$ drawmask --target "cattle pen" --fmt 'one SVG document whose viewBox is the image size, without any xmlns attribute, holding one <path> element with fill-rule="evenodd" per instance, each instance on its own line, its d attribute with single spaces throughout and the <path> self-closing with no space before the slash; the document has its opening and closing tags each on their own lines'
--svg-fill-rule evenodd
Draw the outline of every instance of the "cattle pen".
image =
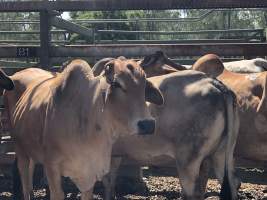
<svg viewBox="0 0 267 200">
<path fill-rule="evenodd" d="M 136 59 L 149 55 L 153 52 L 162 51 L 174 60 L 183 64 L 191 65 L 200 56 L 211 53 L 217 54 L 225 61 L 263 57 L 267 57 L 266 29 L 262 28 L 255 29 L 251 28 L 243 29 L 231 28 L 231 14 L 225 15 L 228 25 L 225 29 L 211 30 L 177 31 L 153 30 L 153 24 L 160 22 L 169 23 L 196 23 L 217 12 L 231 13 L 237 10 L 254 10 L 267 12 L 267 1 L 257 0 L 169 0 L 162 1 L 148 0 L 95 0 L 81 1 L 77 0 L 61 1 L 57 0 L 53 1 L 44 0 L 40 1 L 8 1 L 0 1 L 0 13 L 35 13 L 39 16 L 35 20 L 15 19 L 0 19 L 0 35 L 6 35 L 5 39 L 0 38 L 0 67 L 9 75 L 29 67 L 39 67 L 46 70 L 58 70 L 62 63 L 75 58 L 83 58 L 93 63 L 102 58 L 123 56 Z M 181 190 L 178 179 L 173 177 L 178 173 L 171 167 L 143 167 L 141 172 L 133 162 L 126 161 L 127 168 L 121 169 L 121 176 L 136 176 L 142 172 L 143 180 L 147 185 L 147 191 L 132 195 L 119 188 L 132 188 L 131 183 L 120 182 L 117 190 L 122 194 L 119 199 L 177 199 L 182 198 Z M 178 10 L 205 10 L 197 17 L 187 18 L 171 18 L 167 17 L 155 18 L 150 17 L 126 19 L 65 19 L 61 17 L 63 12 L 103 11 L 148 10 L 160 11 L 165 10 Z M 239 199 L 267 199 L 267 162 L 255 162 L 248 160 L 239 160 L 238 173 L 242 178 L 243 183 L 239 195 Z M 13 140 L 9 132 L 5 116 L 1 113 L 1 123 L 0 168 L 3 172 L 0 178 L 0 200 L 12 199 L 11 187 L 12 183 L 11 166 L 15 159 Z M 212 199 L 219 190 L 217 180 L 211 179 L 206 198 Z M 77 189 L 66 180 L 67 199 L 79 199 Z M 6 24 L 10 26 L 21 25 L 25 27 L 34 26 L 36 30 L 17 31 L 11 30 L 2 30 L 1 26 Z M 120 23 L 134 24 L 135 29 L 131 30 L 116 29 L 109 29 L 107 24 L 122 24 Z M 46 192 L 42 183 L 37 182 L 36 199 L 47 199 Z M 138 28 L 145 22 L 151 24 L 152 30 L 142 30 Z M 207 34 L 215 36 L 210 38 L 195 39 L 195 35 L 201 36 Z M 16 39 L 16 35 L 31 36 L 26 39 Z M 75 34 L 82 37 L 73 43 L 72 39 Z M 133 39 L 116 39 L 123 34 Z M 100 186 L 96 188 L 98 194 L 103 192 Z M 168 35 L 173 39 L 158 39 Z M 102 195 L 96 195 L 96 199 L 102 199 Z M 185 39 L 188 35 L 193 37 L 190 39 Z M 2 104 L 1 111 L 5 109 Z M 8 36 L 14 36 L 11 40 Z M 138 187 L 133 191 L 139 191 Z M 98 28 L 99 23 L 101 28 Z"/>
</svg>

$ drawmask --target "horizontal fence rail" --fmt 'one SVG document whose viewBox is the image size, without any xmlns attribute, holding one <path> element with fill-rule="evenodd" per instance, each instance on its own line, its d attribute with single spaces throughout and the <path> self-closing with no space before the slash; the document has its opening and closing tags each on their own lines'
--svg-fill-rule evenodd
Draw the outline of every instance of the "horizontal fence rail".
<svg viewBox="0 0 267 200">
<path fill-rule="evenodd" d="M 70 11 L 79 11 L 86 10 L 97 11 L 106 10 L 104 11 L 113 10 L 155 10 L 178 9 L 200 9 L 223 8 L 260 8 L 267 7 L 267 1 L 263 0 L 199 0 L 167 0 L 163 1 L 147 0 L 118 0 L 114 1 L 108 0 L 101 0 L 79 1 L 75 1 L 70 0 L 66 1 L 20 1 L 4 2 L 0 2 L 0 12 L 35 12 L 47 10 Z"/>
<path fill-rule="evenodd" d="M 203 14 L 200 15 L 196 17 L 185 17 L 179 18 L 181 17 L 175 18 L 163 18 L 165 17 L 157 18 L 150 18 L 152 17 L 146 18 L 133 18 L 123 19 L 119 18 L 113 19 L 75 19 L 67 20 L 74 23 L 99 24 L 97 23 L 127 23 L 148 22 L 197 22 L 216 12 L 223 11 L 266 11 L 267 9 L 267 8 L 249 9 L 250 8 L 244 9 L 246 8 L 242 9 L 215 9 L 209 10 Z M 41 22 L 38 20 L 31 20 L 17 19 L 15 20 L 0 20 L 1 25 L 2 24 L 38 24 Z"/>
<path fill-rule="evenodd" d="M 49 56 L 52 57 L 114 57 L 119 56 L 134 57 L 145 56 L 151 54 L 151 52 L 159 51 L 163 51 L 169 56 L 198 56 L 210 53 L 214 53 L 220 56 L 267 56 L 267 43 L 236 43 L 220 44 L 222 43 L 204 44 L 200 43 L 198 44 L 135 44 L 103 45 L 69 45 L 60 47 L 54 46 L 49 48 Z M 0 45 L 0 58 L 22 58 L 39 57 L 42 53 L 42 52 L 39 46 L 6 46 Z"/>
<path fill-rule="evenodd" d="M 218 34 L 237 33 L 253 33 L 264 34 L 264 29 L 231 29 L 227 30 L 207 30 L 189 31 L 136 31 L 118 30 L 96 30 L 97 33 L 106 33 L 123 34 L 149 34 L 168 35 L 179 35 L 198 34 Z"/>
<path fill-rule="evenodd" d="M 79 27 L 72 26 L 72 30 L 81 32 L 83 36 L 91 40 L 80 40 L 70 41 L 70 34 L 74 32 L 70 30 L 51 30 L 49 33 L 59 35 L 63 34 L 63 38 L 59 40 L 57 39 L 52 39 L 51 43 L 62 44 L 105 44 L 146 44 L 159 44 L 192 43 L 209 43 L 213 42 L 217 43 L 224 43 L 253 42 L 261 42 L 265 41 L 265 29 L 239 29 L 217 30 L 210 30 L 188 31 L 137 31 L 115 30 L 97 30 Z M 155 36 L 165 35 L 172 36 L 186 36 L 190 35 L 195 36 L 204 35 L 206 34 L 211 34 L 215 36 L 218 35 L 220 36 L 215 39 L 205 39 L 205 36 L 201 38 L 197 39 L 186 39 L 172 38 L 163 40 L 155 39 L 145 39 L 141 37 L 146 35 L 150 37 Z M 28 39 L 24 40 L 18 39 L 0 39 L 0 44 L 39 44 L 41 40 L 35 39 Z M 0 34 L 9 36 L 14 35 L 40 35 L 40 30 L 24 31 L 1 31 L 0 29 Z M 128 40 L 117 40 L 116 37 L 118 35 L 134 35 L 136 39 Z M 106 40 L 100 39 L 101 35 L 108 35 L 110 36 L 110 40 Z"/>
</svg>

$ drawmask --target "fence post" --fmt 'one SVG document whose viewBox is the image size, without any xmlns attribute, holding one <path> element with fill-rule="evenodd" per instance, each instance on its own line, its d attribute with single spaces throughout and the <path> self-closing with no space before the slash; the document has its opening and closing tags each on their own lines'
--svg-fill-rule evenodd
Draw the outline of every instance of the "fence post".
<svg viewBox="0 0 267 200">
<path fill-rule="evenodd" d="M 40 11 L 40 50 L 41 48 L 40 55 L 40 62 L 41 68 L 46 69 L 48 69 L 50 66 L 49 49 L 50 49 L 51 41 L 51 37 L 50 32 L 51 28 L 50 19 L 50 15 L 48 11 L 46 10 L 42 11 Z"/>
</svg>

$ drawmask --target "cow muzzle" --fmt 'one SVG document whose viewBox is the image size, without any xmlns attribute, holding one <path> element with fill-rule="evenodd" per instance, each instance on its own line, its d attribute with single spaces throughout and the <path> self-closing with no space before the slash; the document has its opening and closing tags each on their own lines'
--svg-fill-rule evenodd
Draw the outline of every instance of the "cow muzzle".
<svg viewBox="0 0 267 200">
<path fill-rule="evenodd" d="M 140 120 L 140 122 L 139 120 L 137 124 L 138 126 L 138 134 L 141 135 L 150 135 L 154 134 L 155 130 L 155 120 Z"/>
</svg>

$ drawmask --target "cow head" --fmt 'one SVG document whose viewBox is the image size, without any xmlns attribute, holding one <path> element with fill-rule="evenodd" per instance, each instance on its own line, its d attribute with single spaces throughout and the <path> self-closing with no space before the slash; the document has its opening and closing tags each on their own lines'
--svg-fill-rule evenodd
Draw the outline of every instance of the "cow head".
<svg viewBox="0 0 267 200">
<path fill-rule="evenodd" d="M 155 76 L 157 76 L 171 73 L 187 69 L 183 66 L 175 63 L 168 58 L 166 54 L 161 51 L 156 51 L 156 52 L 152 54 L 145 57 L 140 63 L 140 64 L 145 71 L 148 77 Z"/>
<path fill-rule="evenodd" d="M 142 134 L 153 134 L 155 127 L 155 120 L 151 116 L 148 110 L 147 106 L 146 101 L 160 105 L 164 104 L 163 103 L 163 97 L 159 89 L 155 87 L 152 83 L 147 80 L 144 72 L 140 66 L 136 62 L 132 60 L 122 59 L 114 59 L 106 64 L 105 67 L 104 76 L 109 86 L 107 88 L 104 96 L 104 101 L 108 110 L 111 110 L 112 117 L 115 122 L 120 129 L 120 133 L 127 132 Z"/>
<path fill-rule="evenodd" d="M 150 55 L 144 57 L 144 59 L 140 62 L 140 66 L 144 69 L 148 77 L 160 75 L 171 73 L 175 71 L 177 71 L 176 70 L 165 64 L 167 57 L 163 52 L 159 51 L 156 52 Z"/>
<path fill-rule="evenodd" d="M 14 84 L 12 80 L 0 69 L 0 82 L 1 90 L 5 89 L 8 90 L 13 90 L 14 86 Z M 1 92 L 2 94 L 2 91 Z"/>
</svg>

